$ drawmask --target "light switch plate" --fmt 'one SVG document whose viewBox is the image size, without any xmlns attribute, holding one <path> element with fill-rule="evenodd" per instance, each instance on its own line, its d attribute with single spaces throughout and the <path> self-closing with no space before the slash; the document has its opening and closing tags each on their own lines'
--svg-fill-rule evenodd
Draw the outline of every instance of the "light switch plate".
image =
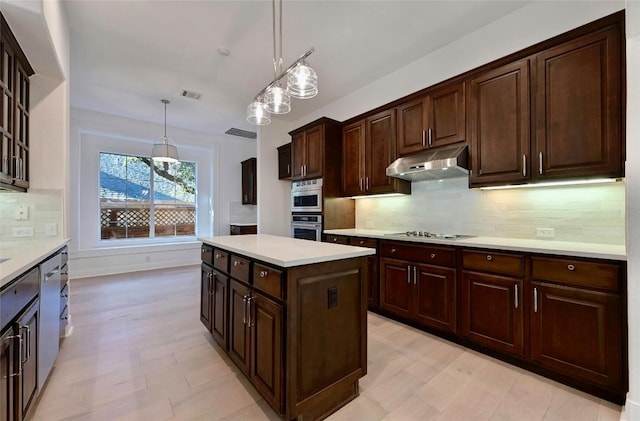
<svg viewBox="0 0 640 421">
<path fill-rule="evenodd" d="M 554 238 L 555 235 L 554 228 L 536 228 L 536 237 L 541 238 L 545 238 L 549 239 L 550 238 Z"/>
<path fill-rule="evenodd" d="M 24 205 L 19 205 L 16 207 L 14 216 L 15 220 L 28 220 L 29 218 L 29 207 L 30 206 L 22 204 Z"/>
<path fill-rule="evenodd" d="M 34 233 L 33 227 L 13 227 L 12 230 L 12 236 L 15 237 L 31 237 L 35 234 Z"/>
<path fill-rule="evenodd" d="M 45 224 L 45 230 L 46 236 L 56 236 L 57 234 L 57 224 L 55 223 L 49 223 Z"/>
</svg>

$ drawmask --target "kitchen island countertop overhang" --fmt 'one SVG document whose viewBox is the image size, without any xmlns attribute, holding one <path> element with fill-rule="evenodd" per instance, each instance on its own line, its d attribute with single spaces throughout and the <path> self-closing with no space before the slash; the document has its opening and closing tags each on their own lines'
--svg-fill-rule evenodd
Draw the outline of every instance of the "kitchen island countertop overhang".
<svg viewBox="0 0 640 421">
<path fill-rule="evenodd" d="M 261 234 L 233 236 L 198 237 L 203 243 L 218 247 L 285 268 L 372 255 L 376 253 L 374 249 L 352 246 L 325 243 L 299 239 Z"/>
</svg>

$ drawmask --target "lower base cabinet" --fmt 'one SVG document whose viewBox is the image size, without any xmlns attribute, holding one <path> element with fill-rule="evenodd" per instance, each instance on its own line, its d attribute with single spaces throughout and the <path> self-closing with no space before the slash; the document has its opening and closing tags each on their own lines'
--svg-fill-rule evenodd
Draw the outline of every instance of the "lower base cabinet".
<svg viewBox="0 0 640 421">
<path fill-rule="evenodd" d="M 229 280 L 227 276 L 203 263 L 201 266 L 201 292 L 200 315 L 200 320 L 211 333 L 218 343 L 226 349 L 227 345 L 228 329 L 227 325 L 228 289 Z"/>
</svg>

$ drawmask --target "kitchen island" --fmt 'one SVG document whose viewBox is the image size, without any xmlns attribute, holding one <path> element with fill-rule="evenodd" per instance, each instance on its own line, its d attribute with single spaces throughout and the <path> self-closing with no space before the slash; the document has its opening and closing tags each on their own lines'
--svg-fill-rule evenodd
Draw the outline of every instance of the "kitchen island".
<svg viewBox="0 0 640 421">
<path fill-rule="evenodd" d="M 376 253 L 371 249 L 258 234 L 253 235 L 198 238 L 202 241 L 201 299 L 200 318 L 214 338 L 276 412 L 286 419 L 323 419 L 359 395 L 358 379 L 367 373 L 367 256 Z"/>
</svg>

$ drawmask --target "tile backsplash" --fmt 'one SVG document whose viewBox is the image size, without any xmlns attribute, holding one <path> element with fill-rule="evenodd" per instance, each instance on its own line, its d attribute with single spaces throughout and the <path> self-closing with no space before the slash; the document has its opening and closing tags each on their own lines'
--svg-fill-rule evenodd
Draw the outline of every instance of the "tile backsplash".
<svg viewBox="0 0 640 421">
<path fill-rule="evenodd" d="M 62 191 L 56 190 L 31 190 L 27 193 L 0 192 L 0 238 L 1 242 L 10 241 L 19 241 L 40 240 L 62 238 L 63 230 L 63 200 Z M 19 237 L 13 237 L 14 228 L 33 228 L 33 236 Z M 19 206 L 26 206 L 28 210 L 28 220 L 16 220 L 16 211 Z M 53 229 L 56 235 L 51 235 Z M 48 234 L 46 228 L 50 229 Z"/>
<path fill-rule="evenodd" d="M 256 223 L 257 219 L 257 206 L 253 205 L 244 205 L 240 202 L 229 202 L 229 213 L 230 223 L 234 223 L 238 224 L 245 223 Z"/>
<path fill-rule="evenodd" d="M 424 230 L 432 232 L 467 234 L 482 236 L 531 239 L 536 239 L 536 228 L 553 228 L 555 233 L 553 240 L 614 244 L 625 244 L 625 182 L 571 186 L 480 191 L 468 188 L 468 180 L 463 178 L 438 181 L 412 182 L 412 195 L 406 196 L 360 199 L 356 203 L 356 227 L 362 229 L 371 228 L 383 230 Z"/>
</svg>

